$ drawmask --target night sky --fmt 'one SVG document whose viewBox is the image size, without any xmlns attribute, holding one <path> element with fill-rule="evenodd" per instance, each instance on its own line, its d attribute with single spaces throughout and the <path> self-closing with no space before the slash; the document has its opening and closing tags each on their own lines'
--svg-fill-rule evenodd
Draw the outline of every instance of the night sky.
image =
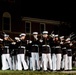
<svg viewBox="0 0 76 75">
<path fill-rule="evenodd" d="M 69 2 L 71 1 L 67 2 L 59 2 L 61 3 L 54 1 L 56 2 L 44 1 L 43 2 L 41 1 L 42 2 L 37 1 L 31 2 L 33 1 L 26 2 L 25 0 L 24 2 L 20 2 L 22 3 L 21 8 L 25 7 L 24 8 L 23 10 L 22 8 L 21 14 L 22 12 L 22 16 L 32 17 L 37 18 L 49 19 L 54 20 L 59 20 L 69 22 L 75 23 L 76 21 L 76 2 Z"/>
<path fill-rule="evenodd" d="M 76 32 L 76 2 L 70 1 L 64 1 L 66 2 L 62 1 L 61 2 L 59 1 L 45 0 L 46 1 L 40 0 L 42 1 L 37 0 L 39 1 L 35 0 L 36 1 L 30 0 L 31 1 L 27 0 L 15 0 L 15 1 L 18 7 L 19 4 L 20 7 L 18 8 L 22 10 L 20 11 L 21 13 L 21 18 L 22 16 L 25 17 L 23 16 L 28 17 L 36 18 L 45 19 L 54 20 L 63 21 L 69 23 L 71 23 L 69 27 L 71 28 L 68 30 L 73 29 L 71 30 Z M 20 1 L 22 2 L 19 2 Z"/>
<path fill-rule="evenodd" d="M 21 8 L 19 7 L 21 10 L 21 16 L 31 17 L 36 18 L 48 19 L 53 20 L 59 20 L 68 22 L 75 23 L 76 21 L 76 2 L 74 1 L 75 2 L 71 1 L 60 1 L 56 0 L 58 1 L 50 0 L 39 0 L 41 1 L 37 0 L 15 0 L 15 1 L 17 5 L 21 5 Z M 1 2 L 2 1 L 9 1 L 7 0 L 0 0 L 0 4 Z"/>
<path fill-rule="evenodd" d="M 76 2 L 69 1 L 67 2 L 68 1 L 65 2 L 61 1 L 63 2 L 58 2 L 56 1 L 52 2 L 51 0 L 51 2 L 47 0 L 48 1 L 42 1 L 44 2 L 40 1 L 42 2 L 38 1 L 31 2 L 33 1 L 26 2 L 26 0 L 24 2 L 20 2 L 22 3 L 21 8 L 22 17 L 23 16 L 37 18 L 45 19 L 54 20 L 63 21 L 67 23 L 68 25 L 67 24 L 66 29 L 68 29 L 69 33 L 68 34 L 72 32 L 76 33 Z M 61 25 L 61 28 L 59 27 L 60 30 L 62 27 Z"/>
</svg>

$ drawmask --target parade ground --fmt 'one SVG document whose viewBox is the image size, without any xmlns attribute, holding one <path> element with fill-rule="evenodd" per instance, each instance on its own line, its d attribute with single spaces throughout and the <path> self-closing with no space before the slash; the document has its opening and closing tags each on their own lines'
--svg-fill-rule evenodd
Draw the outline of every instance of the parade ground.
<svg viewBox="0 0 76 75">
<path fill-rule="evenodd" d="M 37 71 L 12 71 L 6 70 L 8 71 L 2 71 L 1 69 L 0 74 L 1 75 L 76 75 L 76 71 L 66 71 L 54 72 L 47 72 L 39 71 L 41 72 Z"/>
</svg>

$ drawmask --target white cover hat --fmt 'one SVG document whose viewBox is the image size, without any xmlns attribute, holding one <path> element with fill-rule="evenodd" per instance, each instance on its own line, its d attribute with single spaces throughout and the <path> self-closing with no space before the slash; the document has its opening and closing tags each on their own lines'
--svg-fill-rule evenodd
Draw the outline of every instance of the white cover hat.
<svg viewBox="0 0 76 75">
<path fill-rule="evenodd" d="M 55 37 L 58 37 L 58 34 L 56 34 Z"/>
<path fill-rule="evenodd" d="M 43 31 L 43 34 L 48 34 L 48 31 Z"/>
<path fill-rule="evenodd" d="M 70 41 L 70 38 L 67 38 L 66 41 Z"/>
<path fill-rule="evenodd" d="M 61 36 L 60 39 L 63 39 L 64 37 L 65 36 Z"/>
<path fill-rule="evenodd" d="M 18 36 L 22 37 L 20 36 L 26 36 L 26 34 L 25 33 L 22 33 Z"/>
<path fill-rule="evenodd" d="M 38 32 L 33 32 L 33 34 L 38 34 Z"/>
<path fill-rule="evenodd" d="M 9 37 L 9 35 L 5 34 L 4 33 L 4 37 Z"/>
</svg>

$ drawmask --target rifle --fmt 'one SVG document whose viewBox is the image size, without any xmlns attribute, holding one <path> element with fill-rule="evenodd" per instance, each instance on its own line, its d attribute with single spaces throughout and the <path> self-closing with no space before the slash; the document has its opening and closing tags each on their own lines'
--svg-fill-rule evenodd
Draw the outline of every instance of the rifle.
<svg viewBox="0 0 76 75">
<path fill-rule="evenodd" d="M 13 42 L 15 41 L 10 37 L 8 35 L 8 41 Z M 1 33 L 2 36 L 7 35 L 4 31 L 3 33 Z"/>
</svg>

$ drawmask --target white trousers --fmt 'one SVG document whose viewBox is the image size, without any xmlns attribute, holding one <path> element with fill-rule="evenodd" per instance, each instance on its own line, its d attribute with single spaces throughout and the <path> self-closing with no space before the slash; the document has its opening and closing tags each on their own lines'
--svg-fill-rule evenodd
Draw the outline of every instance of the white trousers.
<svg viewBox="0 0 76 75">
<path fill-rule="evenodd" d="M 30 61 L 30 57 L 26 56 L 26 58 L 25 59 L 28 66 L 29 69 Z"/>
<path fill-rule="evenodd" d="M 42 57 L 40 55 L 39 60 L 39 64 L 40 68 L 44 67 L 42 65 Z"/>
<path fill-rule="evenodd" d="M 52 70 L 55 71 L 56 69 L 56 54 L 54 52 L 52 55 Z"/>
<path fill-rule="evenodd" d="M 2 70 L 6 70 L 10 68 L 10 70 L 12 70 L 11 59 L 10 54 L 2 54 Z"/>
<path fill-rule="evenodd" d="M 68 70 L 72 70 L 72 56 L 68 56 Z"/>
<path fill-rule="evenodd" d="M 52 70 L 52 66 L 51 55 L 50 53 L 44 54 L 46 53 L 42 53 L 42 58 L 43 70 L 47 70 L 48 64 L 49 61 L 49 66 L 50 70 Z"/>
<path fill-rule="evenodd" d="M 25 55 L 23 54 L 19 54 L 17 55 L 18 65 L 17 66 L 18 70 L 22 70 L 22 64 L 25 71 L 26 69 L 27 71 L 28 67 L 25 60 Z"/>
<path fill-rule="evenodd" d="M 27 64 L 30 70 L 32 70 L 32 57 L 28 57 L 27 55 L 26 62 L 27 60 Z"/>
<path fill-rule="evenodd" d="M 68 70 L 68 57 L 66 53 L 65 55 L 63 55 L 62 63 L 61 67 L 65 69 L 63 70 Z"/>
<path fill-rule="evenodd" d="M 12 70 L 17 70 L 17 56 L 15 55 L 16 56 L 12 56 Z"/>
<path fill-rule="evenodd" d="M 37 69 L 38 71 L 40 69 L 39 62 L 39 53 L 35 52 L 33 52 L 31 53 L 32 59 L 32 63 L 33 71 Z M 37 67 L 37 68 L 36 69 L 36 67 Z"/>
<path fill-rule="evenodd" d="M 29 63 L 30 66 L 30 70 L 34 69 L 33 68 L 32 61 L 32 57 L 30 57 L 30 62 L 29 60 L 30 64 Z"/>
<path fill-rule="evenodd" d="M 56 70 L 60 70 L 61 66 L 61 54 L 56 54 Z"/>
</svg>

